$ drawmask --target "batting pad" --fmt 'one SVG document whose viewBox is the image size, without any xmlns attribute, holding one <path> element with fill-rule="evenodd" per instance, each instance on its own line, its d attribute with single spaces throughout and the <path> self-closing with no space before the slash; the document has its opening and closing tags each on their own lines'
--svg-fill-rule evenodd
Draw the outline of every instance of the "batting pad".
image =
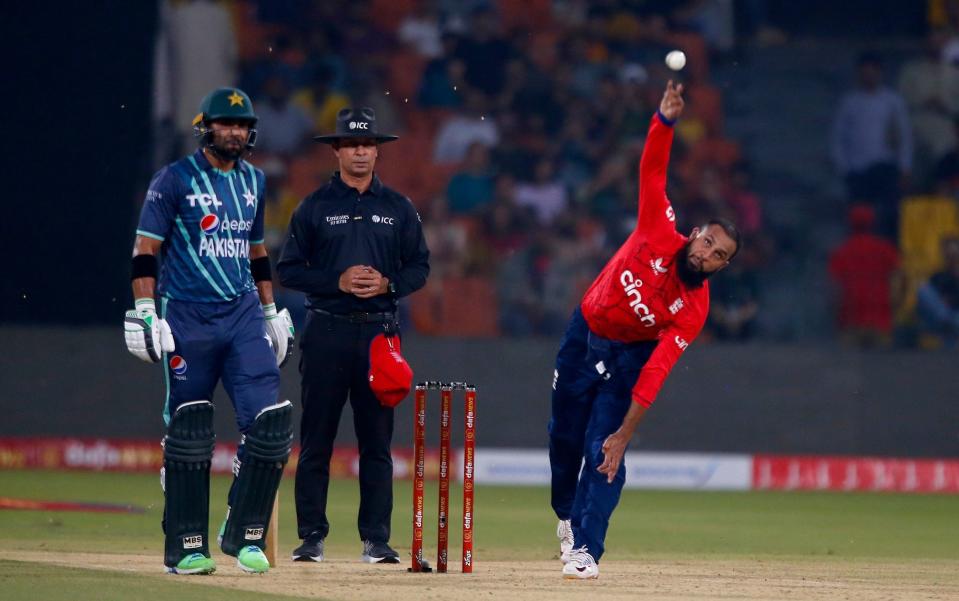
<svg viewBox="0 0 959 601">
<path fill-rule="evenodd" d="M 207 400 L 187 402 L 179 406 L 169 421 L 168 430 L 163 442 L 165 493 L 164 525 L 165 539 L 165 566 L 174 567 L 186 555 L 199 552 L 209 557 L 208 536 L 209 510 L 209 474 L 215 441 L 213 426 L 214 406 Z"/>
<path fill-rule="evenodd" d="M 234 505 L 230 508 L 220 547 L 224 553 L 234 556 L 245 546 L 256 545 L 262 550 L 266 550 L 266 537 L 273 504 L 285 465 L 290 454 L 293 439 L 292 404 L 288 401 L 267 407 L 258 414 L 242 442 L 244 449 L 243 460 L 236 477 Z"/>
</svg>

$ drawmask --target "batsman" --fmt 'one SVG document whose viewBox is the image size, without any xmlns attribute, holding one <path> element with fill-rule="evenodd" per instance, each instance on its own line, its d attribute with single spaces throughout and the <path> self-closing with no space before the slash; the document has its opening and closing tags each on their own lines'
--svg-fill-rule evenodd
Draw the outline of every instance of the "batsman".
<svg viewBox="0 0 959 601">
<path fill-rule="evenodd" d="M 727 266 L 739 249 L 741 239 L 735 225 L 719 217 L 692 229 L 688 237 L 677 232 L 674 211 L 666 195 L 667 168 L 675 123 L 683 109 L 682 86 L 668 83 L 657 114 L 652 117 L 639 167 L 639 197 L 636 228 L 589 288 L 580 306 L 573 313 L 556 359 L 549 430 L 549 453 L 552 476 L 552 506 L 557 516 L 564 578 L 597 579 L 608 526 L 625 481 L 624 453 L 634 432 L 674 365 L 702 328 L 709 310 L 708 278 Z"/>
<path fill-rule="evenodd" d="M 165 495 L 163 522 L 166 571 L 177 574 L 208 574 L 216 570 L 209 548 L 209 474 L 215 441 L 213 391 L 220 380 L 233 404 L 241 438 L 219 543 L 223 552 L 237 558 L 237 566 L 245 572 L 264 573 L 271 567 L 264 553 L 273 501 L 292 445 L 292 404 L 278 401 L 280 377 L 279 370 L 292 352 L 294 330 L 287 310 L 278 312 L 273 300 L 271 268 L 264 242 L 264 173 L 241 158 L 255 146 L 257 117 L 249 97 L 239 89 L 219 88 L 205 98 L 193 123 L 198 150 L 158 171 L 151 180 L 142 209 L 134 245 L 131 272 L 135 308 L 125 314 L 125 337 L 128 351 L 146 362 L 162 364 L 167 388 L 163 416 L 167 429 L 163 442 L 161 482 Z"/>
</svg>

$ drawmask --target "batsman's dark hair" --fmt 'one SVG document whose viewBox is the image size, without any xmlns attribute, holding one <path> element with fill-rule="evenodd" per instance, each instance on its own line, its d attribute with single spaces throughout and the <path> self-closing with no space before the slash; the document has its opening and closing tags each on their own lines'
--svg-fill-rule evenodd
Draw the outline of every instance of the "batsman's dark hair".
<svg viewBox="0 0 959 601">
<path fill-rule="evenodd" d="M 739 252 L 742 246 L 742 238 L 741 233 L 737 226 L 730 220 L 719 217 L 709 219 L 707 225 L 715 225 L 722 228 L 725 233 L 735 242 L 736 248 L 732 254 L 728 257 L 727 261 L 731 261 Z"/>
</svg>

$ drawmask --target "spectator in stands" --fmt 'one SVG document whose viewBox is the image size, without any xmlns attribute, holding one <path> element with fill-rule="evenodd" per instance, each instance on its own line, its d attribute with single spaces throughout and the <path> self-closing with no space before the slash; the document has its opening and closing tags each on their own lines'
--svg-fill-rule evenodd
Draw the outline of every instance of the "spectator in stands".
<svg viewBox="0 0 959 601">
<path fill-rule="evenodd" d="M 332 88 L 335 73 L 332 67 L 327 64 L 320 63 L 313 67 L 310 85 L 294 94 L 293 103 L 311 117 L 314 131 L 332 131 L 335 127 L 337 114 L 340 110 L 349 106 L 350 100 L 348 96 Z"/>
<path fill-rule="evenodd" d="M 936 164 L 933 174 L 933 178 L 934 190 L 939 194 L 957 199 L 959 199 L 959 145 L 954 144 L 947 152 L 940 157 Z M 954 140 L 959 142 L 959 116 L 953 119 L 951 127 L 954 133 Z"/>
<path fill-rule="evenodd" d="M 698 176 L 698 188 L 692 192 L 682 214 L 680 224 L 701 223 L 711 215 L 715 215 L 732 220 L 736 216 L 736 212 L 729 206 L 726 195 L 728 189 L 724 180 L 722 171 L 717 166 L 708 164 L 703 166 Z"/>
<path fill-rule="evenodd" d="M 533 219 L 528 211 L 515 204 L 515 182 L 512 176 L 506 173 L 500 173 L 495 179 L 494 198 L 481 215 L 482 225 L 481 230 L 484 242 L 489 248 L 489 253 L 495 261 L 503 260 L 526 244 Z"/>
<path fill-rule="evenodd" d="M 586 116 L 578 112 L 571 112 L 556 142 L 558 149 L 558 172 L 560 180 L 569 188 L 575 190 L 588 184 L 593 176 L 597 158 L 601 153 L 601 147 L 588 137 L 588 125 Z"/>
<path fill-rule="evenodd" d="M 467 83 L 487 96 L 495 96 L 501 91 L 504 83 L 505 66 L 512 53 L 510 45 L 499 33 L 499 24 L 492 8 L 485 6 L 475 9 L 471 17 L 471 25 L 466 35 L 457 46 L 456 56 L 463 61 L 466 68 L 465 77 Z"/>
<path fill-rule="evenodd" d="M 725 196 L 727 204 L 734 213 L 734 219 L 744 236 L 750 236 L 761 233 L 762 224 L 762 203 L 759 197 L 753 190 L 751 184 L 751 171 L 748 164 L 740 162 L 734 166 L 730 175 L 728 186 Z"/>
<path fill-rule="evenodd" d="M 479 142 L 489 146 L 494 146 L 499 142 L 500 138 L 496 122 L 492 115 L 485 115 L 486 102 L 482 94 L 474 90 L 466 90 L 465 94 L 466 104 L 461 112 L 450 117 L 441 127 L 436 138 L 433 160 L 437 163 L 445 164 L 462 162 L 466 157 L 467 151 L 474 142 Z"/>
<path fill-rule="evenodd" d="M 875 53 L 863 53 L 858 62 L 858 88 L 845 94 L 841 100 L 833 126 L 831 144 L 833 160 L 845 180 L 850 200 L 870 203 L 876 210 L 879 232 L 891 240 L 897 236 L 898 206 L 901 191 L 907 188 L 912 168 L 913 138 L 905 103 L 900 95 L 883 84 L 883 72 L 880 58 Z"/>
<path fill-rule="evenodd" d="M 623 242 L 634 229 L 636 216 L 635 205 L 637 194 L 636 187 L 633 181 L 631 166 L 637 163 L 630 163 L 630 156 L 624 153 L 610 156 L 601 164 L 597 174 L 582 192 L 587 199 L 590 213 L 604 222 L 604 229 L 609 233 L 609 244 L 615 246 Z"/>
<path fill-rule="evenodd" d="M 261 99 L 257 105 L 259 113 L 257 149 L 266 152 L 289 156 L 296 154 L 308 140 L 314 124 L 301 107 L 292 102 L 288 83 L 282 76 L 272 75 L 264 84 L 265 101 Z"/>
<path fill-rule="evenodd" d="M 397 32 L 397 36 L 399 40 L 416 51 L 421 56 L 427 59 L 435 59 L 443 55 L 443 46 L 441 40 L 440 20 L 438 12 L 431 2 L 427 0 L 419 0 L 415 5 L 414 10 L 401 21 Z"/>
<path fill-rule="evenodd" d="M 699 32 L 711 48 L 723 54 L 732 51 L 736 42 L 736 33 L 734 9 L 734 3 L 726 0 L 697 0 L 693 2 L 687 2 L 672 15 L 673 19 L 691 29 Z"/>
<path fill-rule="evenodd" d="M 212 87 L 237 85 L 237 45 L 229 9 L 223 3 L 206 0 L 192 0 L 181 2 L 166 0 L 161 4 L 159 31 L 156 43 L 154 84 L 155 102 L 154 113 L 158 122 L 172 124 L 178 134 L 170 150 L 175 156 L 184 148 L 183 144 L 192 144 L 192 121 L 196 113 L 196 99 L 204 97 Z"/>
<path fill-rule="evenodd" d="M 898 271 L 900 261 L 898 251 L 892 243 L 872 232 L 876 221 L 875 211 L 870 206 L 858 204 L 849 209 L 850 236 L 830 254 L 828 269 L 838 289 L 838 305 L 837 323 L 842 340 L 848 344 L 861 347 L 883 346 L 890 342 L 894 301 L 901 297 L 900 289 L 903 284 Z"/>
<path fill-rule="evenodd" d="M 604 64 L 594 59 L 590 54 L 590 40 L 584 35 L 578 35 L 567 40 L 563 53 L 563 59 L 570 67 L 570 81 L 571 87 L 576 94 L 582 97 L 589 98 L 595 90 L 605 72 Z"/>
<path fill-rule="evenodd" d="M 402 102 L 396 95 L 384 94 L 380 82 L 383 78 L 378 78 L 370 71 L 369 73 L 355 74 L 350 79 L 349 96 L 355 104 L 360 104 L 373 108 L 379 122 L 384 129 L 397 130 L 401 128 L 404 119 L 397 107 L 397 102 Z"/>
<path fill-rule="evenodd" d="M 264 97 L 267 81 L 276 76 L 282 77 L 292 89 L 308 84 L 313 71 L 312 67 L 307 66 L 307 50 L 299 37 L 286 30 L 277 29 L 265 40 L 266 50 L 259 57 L 244 66 L 240 86 L 249 89 L 252 97 Z"/>
<path fill-rule="evenodd" d="M 645 138 L 649 113 L 655 109 L 647 102 L 647 89 L 644 84 L 648 81 L 648 75 L 645 69 L 637 64 L 623 66 L 617 78 L 617 94 L 620 100 L 613 105 L 614 123 L 614 142 L 623 143 L 631 143 Z"/>
<path fill-rule="evenodd" d="M 940 28 L 949 32 L 942 49 L 942 57 L 943 69 L 942 73 L 943 99 L 950 113 L 954 115 L 959 113 L 959 34 L 954 23 Z M 950 21 L 957 21 L 954 16 Z M 956 4 L 953 0 L 949 3 Z M 954 8 L 949 12 L 955 12 Z"/>
<path fill-rule="evenodd" d="M 931 164 L 956 144 L 949 108 L 944 95 L 944 84 L 943 73 L 951 67 L 943 62 L 942 53 L 948 34 L 945 30 L 934 30 L 927 38 L 923 54 L 915 59 L 904 64 L 900 73 L 898 89 L 909 108 L 911 122 L 915 132 L 917 166 Z"/>
<path fill-rule="evenodd" d="M 441 40 L 443 49 L 441 55 L 433 59 L 426 65 L 418 93 L 418 105 L 424 108 L 439 107 L 453 108 L 462 105 L 462 94 L 465 90 L 465 65 L 455 54 L 458 38 L 455 34 L 447 32 L 443 34 Z"/>
<path fill-rule="evenodd" d="M 935 274 L 919 288 L 917 298 L 917 310 L 923 331 L 937 337 L 949 348 L 955 348 L 959 342 L 959 237 L 947 237 L 942 242 L 944 265 L 943 269 Z"/>
<path fill-rule="evenodd" d="M 551 159 L 543 156 L 537 163 L 533 175 L 533 181 L 519 183 L 516 187 L 516 202 L 519 206 L 531 208 L 538 222 L 543 225 L 549 225 L 555 221 L 557 217 L 567 209 L 568 195 L 566 188 L 556 176 L 555 162 Z"/>
<path fill-rule="evenodd" d="M 756 335 L 756 322 L 760 307 L 759 302 L 759 285 L 754 271 L 748 269 L 747 257 L 743 256 L 739 261 L 732 262 L 724 272 L 723 277 L 717 279 L 711 286 L 711 297 L 710 308 L 706 330 L 719 340 L 734 341 L 747 341 Z M 743 249 L 749 252 L 750 247 Z"/>
<path fill-rule="evenodd" d="M 548 332 L 548 322 L 543 300 L 543 292 L 545 277 L 549 267 L 553 241 L 547 228 L 533 228 L 529 243 L 506 258 L 497 274 L 497 291 L 500 313 L 500 329 L 504 334 L 512 336 L 525 336 Z"/>
<path fill-rule="evenodd" d="M 454 215 L 473 214 L 481 210 L 492 201 L 494 192 L 494 180 L 490 165 L 490 152 L 487 146 L 479 142 L 474 142 L 470 146 L 462 169 L 454 174 L 447 187 L 446 192 L 449 212 Z"/>
</svg>

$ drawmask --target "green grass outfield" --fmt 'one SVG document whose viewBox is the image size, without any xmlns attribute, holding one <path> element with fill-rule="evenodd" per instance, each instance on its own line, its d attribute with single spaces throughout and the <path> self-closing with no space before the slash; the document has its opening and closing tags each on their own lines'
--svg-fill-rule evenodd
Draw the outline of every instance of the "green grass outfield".
<svg viewBox="0 0 959 601">
<path fill-rule="evenodd" d="M 873 559 L 959 560 L 959 500 L 954 496 L 930 495 L 749 492 L 629 491 L 625 491 L 611 524 L 604 561 L 662 558 L 832 558 L 854 561 Z M 48 567 L 40 564 L 0 561 L 0 597 L 51 599 L 136 598 L 140 601 L 169 599 L 174 586 L 179 599 L 190 598 L 191 585 L 162 576 L 161 494 L 157 476 L 76 472 L 30 471 L 0 471 L 0 496 L 46 500 L 127 503 L 146 508 L 143 514 L 113 514 L 0 510 L 0 543 L 4 550 L 156 554 L 157 578 Z M 556 555 L 555 519 L 549 507 L 547 488 L 478 486 L 476 497 L 475 528 L 475 560 L 544 560 Z M 361 550 L 356 531 L 357 481 L 337 480 L 331 484 L 330 499 L 331 534 L 327 541 L 328 557 L 358 558 Z M 408 481 L 396 484 L 392 542 L 406 562 L 411 534 L 411 493 Z M 280 557 L 285 559 L 297 542 L 291 477 L 281 486 Z M 222 518 L 229 478 L 215 476 L 212 489 L 211 533 L 215 533 Z M 455 487 L 451 495 L 450 556 L 458 558 L 460 539 L 460 490 Z M 436 487 L 427 489 L 426 549 L 429 557 L 435 557 Z M 287 597 L 222 590 L 231 601 L 283 599 Z M 197 587 L 198 598 L 220 599 L 217 587 Z M 114 594 L 104 598 L 102 589 L 84 584 L 107 579 Z M 100 590 L 100 597 L 83 597 L 87 590 Z"/>
</svg>

